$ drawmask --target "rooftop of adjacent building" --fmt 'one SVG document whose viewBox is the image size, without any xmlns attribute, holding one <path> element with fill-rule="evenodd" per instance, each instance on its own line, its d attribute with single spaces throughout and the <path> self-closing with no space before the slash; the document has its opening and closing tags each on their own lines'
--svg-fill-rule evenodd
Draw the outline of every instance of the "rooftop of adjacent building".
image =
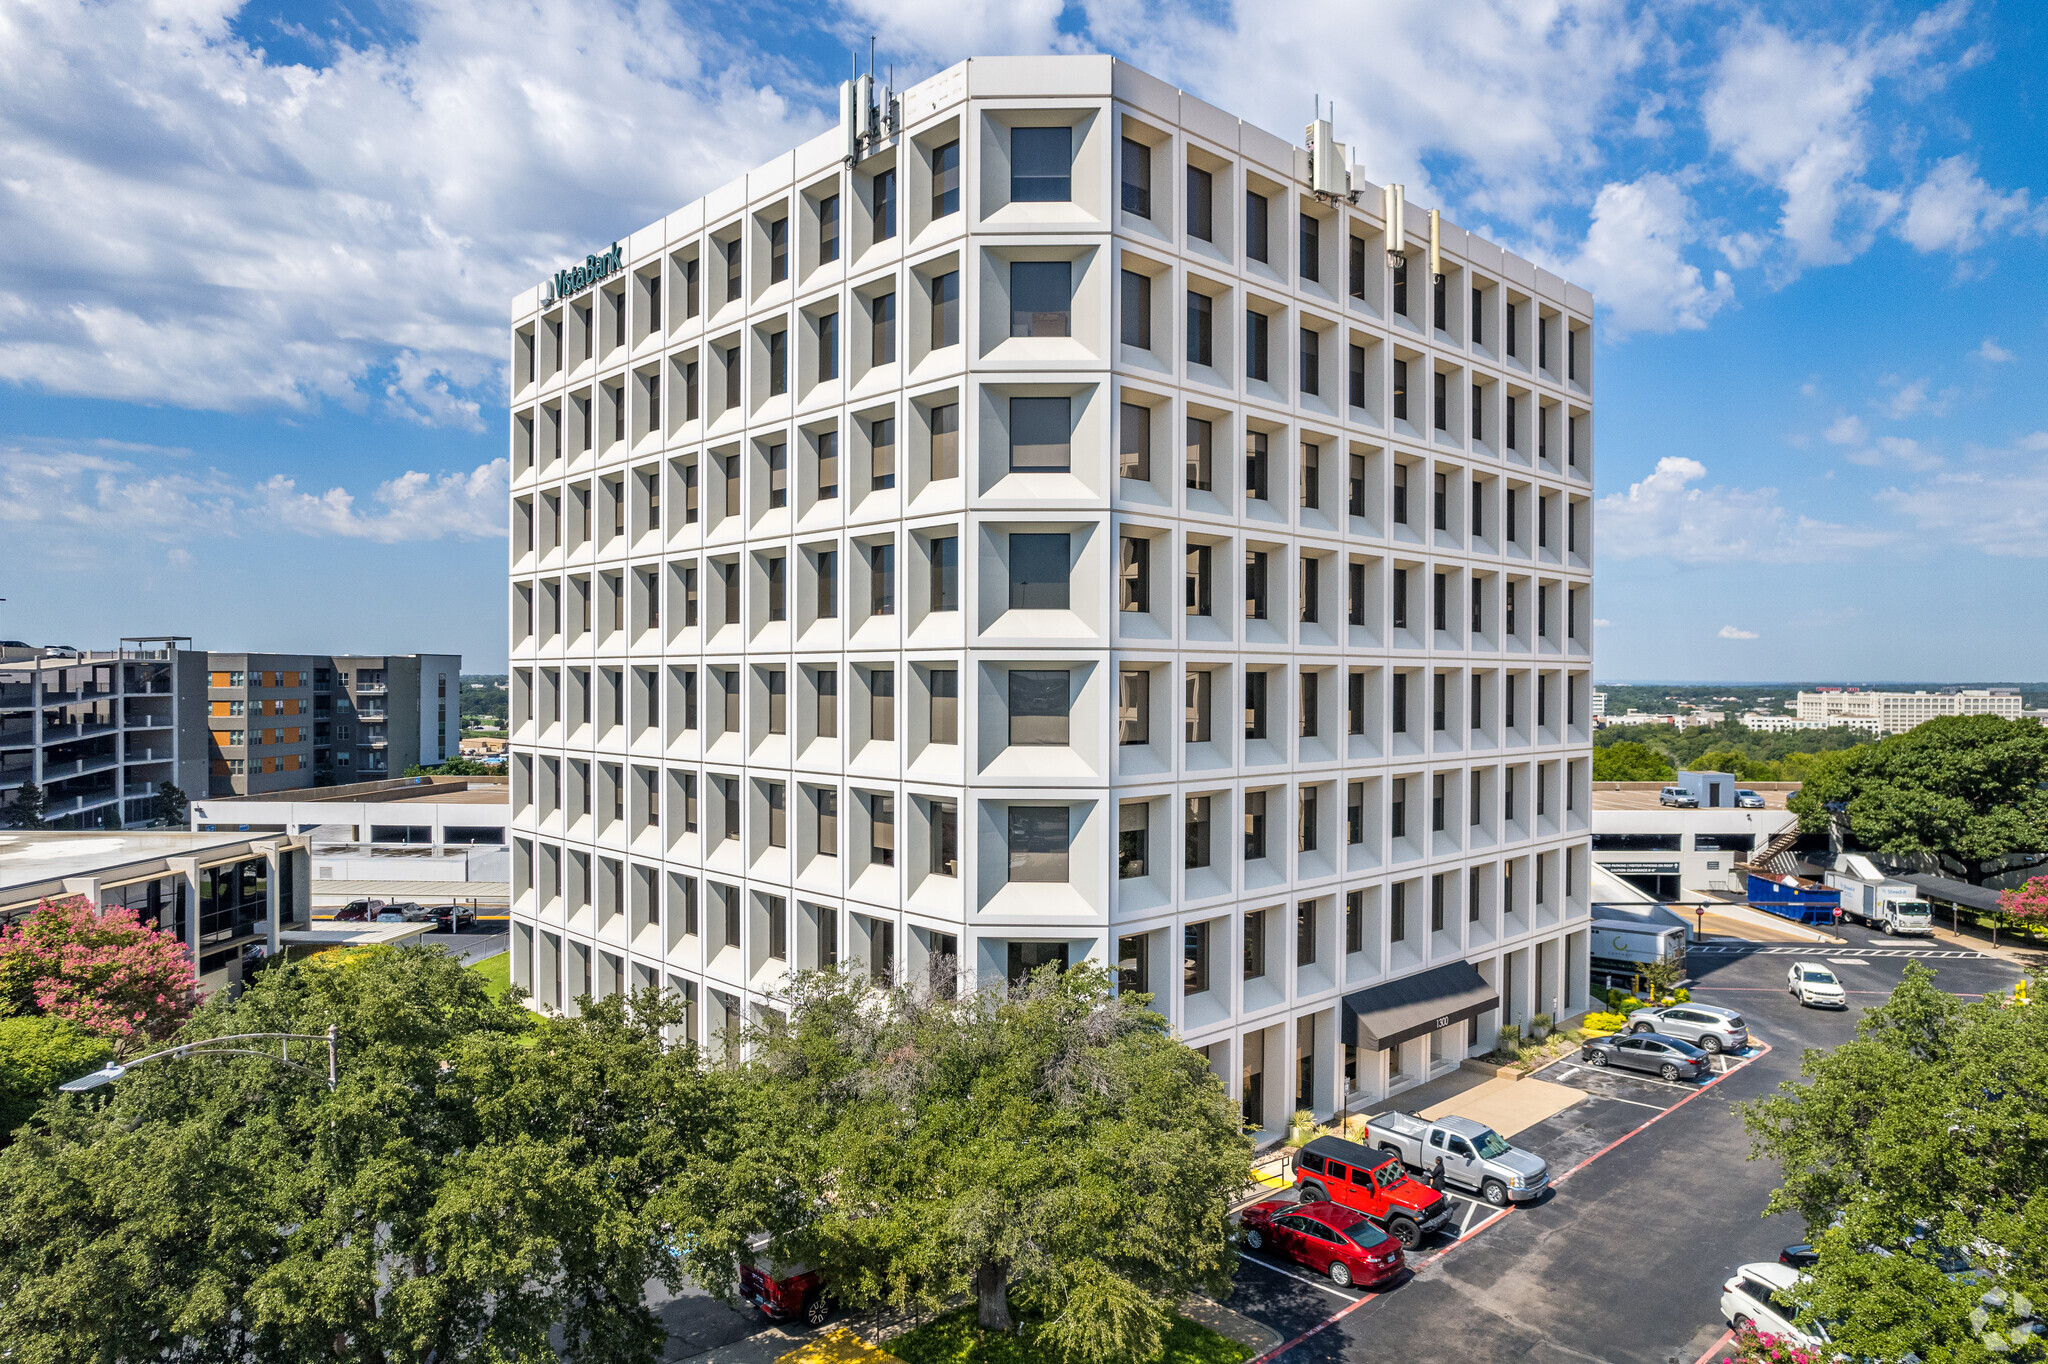
<svg viewBox="0 0 2048 1364">
<path fill-rule="evenodd" d="M 1666 807 L 1660 804 L 1659 793 L 1665 784 L 1654 782 L 1630 782 L 1626 783 L 1595 783 L 1593 794 L 1593 808 L 1597 811 L 1653 811 L 1669 809 L 1674 813 L 1678 812 L 1676 807 Z M 1799 783 L 1779 782 L 1739 782 L 1738 789 L 1754 791 L 1764 799 L 1766 809 L 1784 810 L 1787 796 L 1799 790 Z"/>
<path fill-rule="evenodd" d="M 131 867 L 143 872 L 174 857 L 218 860 L 217 855 L 236 852 L 251 843 L 250 835 L 238 832 L 200 833 L 185 831 L 104 831 L 13 830 L 0 833 L 0 901 L 17 887 L 59 882 L 67 878 L 101 876 Z"/>
<path fill-rule="evenodd" d="M 293 789 L 244 796 L 206 797 L 204 806 L 292 803 L 367 803 L 390 804 L 417 803 L 496 805 L 509 801 L 509 779 L 506 775 L 466 776 L 426 775 L 336 786 Z M 206 818 L 195 810 L 194 818 Z"/>
</svg>

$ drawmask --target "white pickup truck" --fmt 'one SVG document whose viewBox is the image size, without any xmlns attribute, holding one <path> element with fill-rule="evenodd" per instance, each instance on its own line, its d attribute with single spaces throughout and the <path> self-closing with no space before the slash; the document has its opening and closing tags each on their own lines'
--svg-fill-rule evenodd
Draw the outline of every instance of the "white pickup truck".
<svg viewBox="0 0 2048 1364">
<path fill-rule="evenodd" d="M 1467 1118 L 1447 1116 L 1433 1122 L 1408 1113 L 1395 1112 L 1368 1119 L 1366 1144 L 1392 1153 L 1410 1167 L 1428 1174 L 1442 1158 L 1446 1184 L 1477 1192 L 1495 1207 L 1539 1198 L 1548 1185 L 1548 1164 L 1540 1157 L 1513 1146 L 1487 1126 Z"/>
</svg>

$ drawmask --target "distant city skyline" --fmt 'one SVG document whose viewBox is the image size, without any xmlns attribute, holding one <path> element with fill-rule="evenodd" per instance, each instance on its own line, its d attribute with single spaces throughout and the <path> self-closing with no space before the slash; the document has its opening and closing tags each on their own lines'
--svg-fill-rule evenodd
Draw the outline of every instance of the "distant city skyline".
<svg viewBox="0 0 2048 1364">
<path fill-rule="evenodd" d="M 92 647 L 126 635 L 176 630 L 215 648 L 459 651 L 481 670 L 505 666 L 506 462 L 504 299 L 832 124 L 849 44 L 874 32 L 902 87 L 967 56 L 1096 49 L 1122 56 L 1297 143 L 1318 90 L 1365 174 L 1591 289 L 1598 299 L 1596 663 L 1619 674 L 1735 677 L 1832 669 L 2048 672 L 2048 604 L 2018 584 L 2048 553 L 2035 513 L 2048 495 L 2048 419 L 2035 400 L 2048 367 L 2048 139 L 2039 123 L 2048 31 L 2024 8 L 1875 2 L 1846 11 L 1780 3 L 1663 13 L 1600 3 L 1468 9 L 1453 26 L 1422 0 L 1302 8 L 1024 3 L 890 6 L 847 0 L 806 10 L 544 3 L 511 26 L 482 4 L 203 3 L 168 14 L 119 1 L 30 7 L 0 59 L 0 129 L 20 191 L 1 202 L 0 529 L 0 637 Z M 1332 30 L 1374 34 L 1356 47 L 1321 41 Z"/>
</svg>

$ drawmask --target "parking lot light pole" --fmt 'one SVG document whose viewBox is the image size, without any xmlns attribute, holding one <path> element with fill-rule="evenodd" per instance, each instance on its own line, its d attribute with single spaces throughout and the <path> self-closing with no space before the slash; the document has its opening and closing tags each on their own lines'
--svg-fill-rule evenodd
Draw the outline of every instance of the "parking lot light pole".
<svg viewBox="0 0 2048 1364">
<path fill-rule="evenodd" d="M 326 1084 L 331 1093 L 338 1085 L 338 1028 L 330 1023 L 324 1035 L 271 1032 L 225 1035 L 169 1048 L 125 1062 L 110 1063 L 100 1069 L 61 1084 L 59 1090 L 65 1092 L 83 1092 L 98 1088 L 119 1079 L 138 1066 L 160 1059 L 236 1055 L 257 1056 L 319 1078 L 321 1073 L 314 1067 L 289 1059 L 289 1042 L 294 1040 L 325 1041 L 327 1052 Z M 235 1047 L 218 1045 L 223 1043 L 266 1041 L 280 1042 L 280 1051 L 276 1054 L 250 1047 Z"/>
</svg>

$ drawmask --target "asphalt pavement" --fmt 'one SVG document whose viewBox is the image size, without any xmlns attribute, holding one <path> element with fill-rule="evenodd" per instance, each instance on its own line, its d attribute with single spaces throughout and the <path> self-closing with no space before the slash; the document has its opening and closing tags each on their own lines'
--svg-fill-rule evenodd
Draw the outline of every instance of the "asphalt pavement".
<svg viewBox="0 0 2048 1364">
<path fill-rule="evenodd" d="M 1844 925 L 1845 945 L 1732 944 L 1725 950 L 1694 949 L 1695 999 L 1740 1010 L 1760 1044 L 1748 1057 L 1729 1058 L 1712 1082 L 1672 1086 L 1652 1077 L 1562 1063 L 1544 1069 L 1542 1079 L 1585 1089 L 1589 1097 L 1513 1139 L 1550 1160 L 1555 1188 L 1542 1200 L 1501 1215 L 1468 1211 L 1459 1221 L 1461 1241 L 1442 1235 L 1410 1256 L 1411 1276 L 1378 1293 L 1343 1292 L 1301 1268 L 1248 1256 L 1227 1305 L 1299 1342 L 1270 1357 L 1273 1361 L 1526 1360 L 1538 1364 L 1696 1364 L 1727 1330 L 1717 1310 L 1721 1284 L 1740 1263 L 1774 1259 L 1782 1245 L 1805 1239 L 1803 1225 L 1760 1215 L 1778 1177 L 1774 1165 L 1748 1159 L 1748 1141 L 1733 1106 L 1797 1077 L 1803 1052 L 1848 1041 L 1863 1010 L 1885 999 L 1911 959 L 1936 968 L 1941 987 L 1967 997 L 2010 988 L 2021 972 L 2008 962 L 1928 940 L 1895 939 Z M 1804 1009 L 1785 992 L 1786 970 L 1798 960 L 1826 961 L 1843 981 L 1850 1003 L 1842 1012 Z"/>
</svg>

